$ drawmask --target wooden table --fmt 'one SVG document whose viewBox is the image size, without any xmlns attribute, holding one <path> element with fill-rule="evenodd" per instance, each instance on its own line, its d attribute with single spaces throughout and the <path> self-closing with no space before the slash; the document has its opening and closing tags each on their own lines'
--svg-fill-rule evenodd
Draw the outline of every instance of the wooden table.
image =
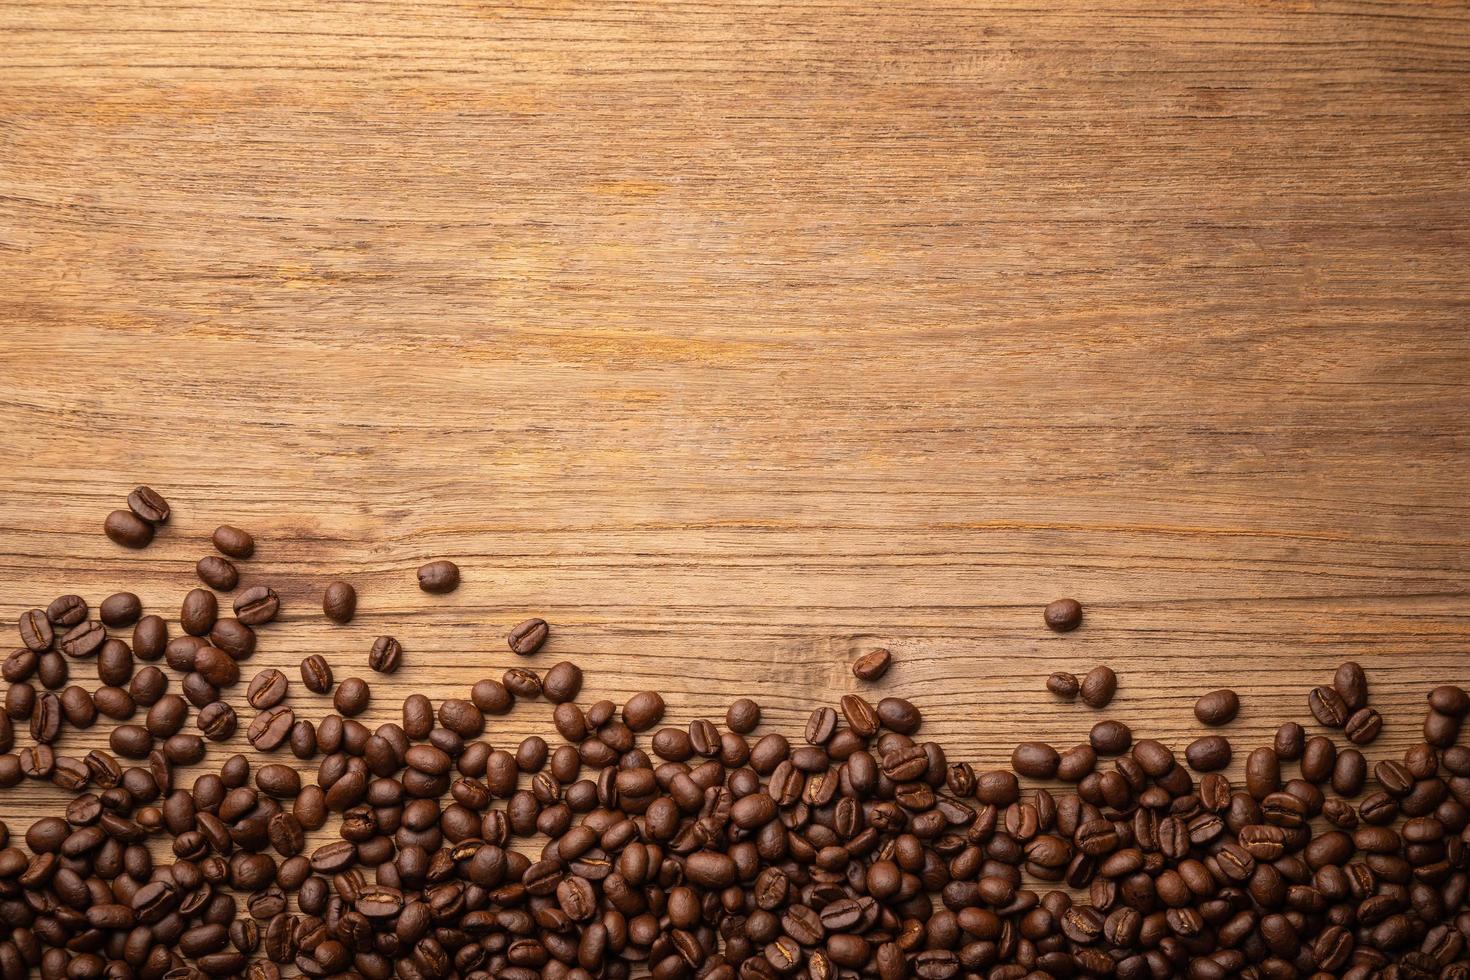
<svg viewBox="0 0 1470 980">
<path fill-rule="evenodd" d="M 126 586 L 172 619 L 217 523 L 249 527 L 261 544 L 243 579 L 280 589 L 286 610 L 244 672 L 326 653 L 341 677 L 362 673 L 373 637 L 396 634 L 408 652 L 402 672 L 378 683 L 368 722 L 391 720 L 406 692 L 448 697 L 515 664 L 502 634 L 533 613 L 555 624 L 537 667 L 571 657 L 587 669 L 586 699 L 660 688 L 679 724 L 753 694 L 773 727 L 796 729 L 811 707 L 854 689 L 853 655 L 883 644 L 898 662 L 877 693 L 912 697 L 953 756 L 996 767 L 1026 735 L 1072 745 L 1103 715 L 1046 695 L 1046 673 L 1112 663 L 1123 680 L 1110 714 L 1183 747 L 1196 694 L 1227 684 L 1243 691 L 1240 745 L 1261 744 L 1345 658 L 1362 660 L 1388 724 L 1374 754 L 1397 753 L 1416 736 L 1424 691 L 1436 681 L 1470 682 L 1467 654 L 1470 239 L 1470 14 L 1463 4 L 1229 0 L 1199 4 L 544 3 L 246 3 L 12 3 L 0 8 L 0 437 L 0 621 L 71 590 L 95 600 Z M 140 481 L 168 495 L 177 515 L 148 551 L 128 553 L 101 536 L 102 519 Z M 361 613 L 349 627 L 322 619 L 321 587 L 340 575 L 361 590 Z M 464 567 L 463 588 L 440 598 L 418 591 L 413 569 L 439 556 Z M 18 829 L 62 795 L 32 786 L 0 794 L 0 815 Z M 1042 629 L 1041 606 L 1065 594 L 1087 604 L 1083 629 L 1061 637 Z M 539 702 L 491 725 L 497 746 L 548 724 Z M 331 709 L 295 682 L 289 703 L 306 718 Z M 101 725 L 60 743 L 77 754 L 106 738 Z"/>
</svg>

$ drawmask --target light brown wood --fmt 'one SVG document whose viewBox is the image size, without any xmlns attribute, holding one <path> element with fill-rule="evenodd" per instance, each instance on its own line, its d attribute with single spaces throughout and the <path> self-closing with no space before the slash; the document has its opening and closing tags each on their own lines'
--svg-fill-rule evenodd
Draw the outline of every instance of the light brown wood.
<svg viewBox="0 0 1470 980">
<path fill-rule="evenodd" d="M 324 652 L 342 677 L 360 673 L 373 636 L 396 634 L 408 651 L 403 672 L 378 684 L 368 723 L 390 720 L 408 691 L 444 698 L 516 664 L 501 636 L 532 613 L 555 624 L 538 668 L 569 657 L 586 667 L 588 698 L 663 689 L 679 724 L 752 694 L 767 706 L 767 729 L 795 729 L 811 707 L 854 689 L 912 697 L 953 757 L 996 767 L 1023 735 L 1074 744 L 1102 714 L 1054 702 L 1041 687 L 1049 670 L 1114 664 L 1123 683 L 1109 714 L 1183 747 L 1196 694 L 1230 684 L 1244 692 L 1239 745 L 1260 744 L 1344 658 L 1363 661 L 1388 726 L 1373 755 L 1396 754 L 1414 738 L 1428 685 L 1467 681 L 1467 504 L 1470 13 L 1459 3 L 1287 2 L 989 4 L 377 3 L 13 3 L 0 7 L 0 436 L 0 622 L 67 590 L 95 600 L 126 586 L 171 619 L 218 522 L 249 527 L 261 542 L 243 580 L 277 586 L 286 604 L 245 673 Z M 140 481 L 168 495 L 177 516 L 149 550 L 130 554 L 101 536 L 102 519 Z M 343 628 L 320 616 L 320 589 L 339 575 L 361 590 L 359 619 Z M 465 585 L 445 598 L 419 593 L 412 570 L 434 556 L 460 562 Z M 0 794 L 0 815 L 17 831 L 62 794 L 33 786 Z M 1042 629 L 1041 606 L 1061 594 L 1082 599 L 1087 623 L 1066 637 Z M 858 685 L 847 664 L 875 644 L 893 648 L 898 664 L 881 686 Z M 544 703 L 490 724 L 497 746 L 548 725 Z M 295 682 L 289 704 L 312 719 L 330 709 Z M 62 739 L 66 753 L 101 744 L 102 726 Z"/>
</svg>

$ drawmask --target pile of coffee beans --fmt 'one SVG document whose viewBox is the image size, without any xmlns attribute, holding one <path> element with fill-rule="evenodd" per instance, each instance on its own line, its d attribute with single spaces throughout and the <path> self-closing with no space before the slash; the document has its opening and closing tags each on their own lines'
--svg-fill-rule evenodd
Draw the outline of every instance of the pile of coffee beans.
<svg viewBox="0 0 1470 980">
<path fill-rule="evenodd" d="M 1470 978 L 1470 748 L 1457 744 L 1470 695 L 1454 684 L 1429 690 L 1421 743 L 1371 765 L 1361 751 L 1382 728 L 1356 663 L 1307 697 L 1308 713 L 1329 735 L 1286 722 L 1270 745 L 1248 749 L 1243 786 L 1220 774 L 1235 750 L 1223 734 L 1202 735 L 1181 755 L 1113 718 L 1097 722 L 1085 743 L 1061 750 L 1039 740 L 1017 745 L 1009 768 L 978 772 L 921 735 L 921 711 L 906 699 L 849 694 L 812 712 L 800 736 L 756 732 L 763 712 L 752 699 L 735 700 L 722 720 L 664 726 L 665 698 L 649 690 L 617 703 L 583 698 L 583 673 L 574 663 L 512 668 L 436 705 L 420 693 L 403 700 L 400 721 L 370 729 L 354 719 L 373 697 L 363 678 L 340 679 L 320 654 L 301 662 L 301 684 L 337 709 L 313 722 L 284 704 L 293 681 L 278 669 L 261 670 L 247 683 L 245 737 L 255 750 L 317 763 L 313 780 L 293 765 L 234 756 L 184 787 L 180 771 L 203 757 L 203 740 L 232 741 L 243 723 L 223 698 L 280 602 L 271 588 L 252 585 L 234 600 L 234 619 L 219 619 L 214 592 L 191 591 L 180 611 L 181 637 L 126 592 L 104 601 L 94 622 L 85 599 L 69 594 L 20 617 L 21 648 L 4 661 L 8 690 L 0 720 L 0 786 L 45 779 L 75 795 L 62 813 L 39 817 L 15 842 L 0 825 L 0 976 L 77 980 L 229 977 L 498 978 L 767 980 L 1021 978 Z M 552 727 L 509 748 L 492 748 L 486 730 L 525 700 L 552 703 Z M 1060 671 L 1046 681 L 1053 694 L 1102 709 L 1117 691 L 1117 674 L 1101 665 L 1080 678 Z M 117 722 L 106 750 L 73 759 L 51 749 L 63 725 L 88 726 L 102 716 Z M 1228 725 L 1241 707 L 1233 691 L 1205 693 L 1194 708 L 1202 725 Z M 508 647 L 530 658 L 547 644 L 549 625 L 533 618 L 509 631 Z M 346 623 L 356 610 L 356 591 L 336 581 L 323 594 L 324 615 Z M 423 590 L 440 595 L 459 585 L 453 564 L 435 561 L 418 572 Z M 226 557 L 248 560 L 255 543 L 245 532 L 223 526 L 213 540 Z M 127 513 L 150 529 L 169 514 L 161 496 L 141 495 Z M 874 649 L 851 665 L 858 679 L 876 683 L 894 658 Z M 373 671 L 397 670 L 403 651 L 386 635 L 368 653 Z M 69 664 L 95 660 L 101 687 L 67 686 Z M 199 576 L 216 590 L 237 577 L 202 561 Z M 12 720 L 30 721 L 31 743 L 15 754 Z M 178 695 L 156 661 L 183 677 Z M 108 630 L 132 626 L 131 644 Z"/>
</svg>

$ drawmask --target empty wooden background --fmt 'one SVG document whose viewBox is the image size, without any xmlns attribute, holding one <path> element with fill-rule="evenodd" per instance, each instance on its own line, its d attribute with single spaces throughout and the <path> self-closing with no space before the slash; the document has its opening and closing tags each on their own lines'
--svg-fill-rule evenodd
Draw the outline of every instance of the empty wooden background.
<svg viewBox="0 0 1470 980">
<path fill-rule="evenodd" d="M 881 643 L 898 657 L 883 691 L 911 696 L 954 757 L 997 766 L 1023 735 L 1073 744 L 1101 715 L 1045 695 L 1048 671 L 1113 663 L 1123 680 L 1111 714 L 1183 745 L 1197 693 L 1227 684 L 1245 692 L 1234 734 L 1256 745 L 1345 657 L 1363 661 L 1388 724 L 1375 753 L 1398 752 L 1415 736 L 1425 689 L 1441 679 L 1468 683 L 1470 286 L 1470 10 L 1454 2 L 950 3 L 50 2 L 0 6 L 0 621 L 73 590 L 95 601 L 125 586 L 172 619 L 213 526 L 229 520 L 261 540 L 243 580 L 274 584 L 286 603 L 245 674 L 324 652 L 342 677 L 362 673 L 372 637 L 394 633 L 409 651 L 401 674 L 378 684 L 368 722 L 389 720 L 408 691 L 448 697 L 514 664 L 501 635 L 532 613 L 555 624 L 539 667 L 570 657 L 587 669 L 587 699 L 660 688 L 680 724 L 754 694 L 781 728 L 850 689 L 853 654 Z M 177 516 L 149 550 L 127 553 L 101 536 L 102 519 L 140 481 L 169 496 Z M 338 575 L 360 588 L 361 615 L 345 628 L 321 618 L 320 588 Z M 0 794 L 0 816 L 18 830 L 62 795 L 34 785 Z M 434 556 L 461 563 L 465 585 L 446 598 L 419 593 L 412 570 Z M 1041 605 L 1069 593 L 1087 604 L 1085 627 L 1061 638 L 1041 628 Z M 548 723 L 538 703 L 490 725 L 497 746 Z M 289 704 L 311 719 L 331 709 L 295 682 Z M 105 739 L 102 726 L 60 743 L 77 754 Z"/>
</svg>

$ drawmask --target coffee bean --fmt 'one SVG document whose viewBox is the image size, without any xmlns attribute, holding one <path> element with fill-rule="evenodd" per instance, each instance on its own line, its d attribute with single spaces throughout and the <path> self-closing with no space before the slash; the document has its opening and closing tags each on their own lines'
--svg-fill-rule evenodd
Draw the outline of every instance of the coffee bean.
<svg viewBox="0 0 1470 980">
<path fill-rule="evenodd" d="M 390 636 L 379 636 L 374 642 L 368 654 L 368 666 L 373 670 L 380 673 L 391 674 L 398 670 L 402 660 L 402 649 L 397 639 Z"/>
<path fill-rule="evenodd" d="M 62 636 L 58 645 L 62 653 L 77 660 L 96 655 L 107 638 L 106 627 L 99 621 L 90 621 L 75 626 Z"/>
<path fill-rule="evenodd" d="M 254 538 L 248 533 L 232 525 L 219 525 L 212 534 L 212 541 L 217 550 L 228 557 L 246 561 L 253 556 L 255 546 Z"/>
<path fill-rule="evenodd" d="M 134 489 L 127 497 L 128 507 L 138 518 L 151 524 L 167 523 L 171 515 L 171 509 L 165 498 L 150 487 L 143 485 Z"/>
<path fill-rule="evenodd" d="M 1454 685 L 1443 685 L 1433 689 L 1428 696 L 1430 707 L 1437 712 L 1454 717 L 1462 717 L 1470 712 L 1470 695 L 1461 687 Z"/>
<path fill-rule="evenodd" d="M 1301 725 L 1295 722 L 1288 722 L 1281 725 L 1276 732 L 1274 740 L 1274 749 L 1281 760 L 1292 761 L 1302 757 L 1305 741 L 1305 733 Z"/>
<path fill-rule="evenodd" d="M 39 609 L 33 609 L 21 614 L 18 625 L 21 642 L 30 650 L 39 653 L 50 649 L 55 639 L 55 635 L 50 621 L 45 612 Z"/>
<path fill-rule="evenodd" d="M 252 586 L 239 594 L 234 601 L 233 608 L 239 622 L 250 627 L 258 626 L 273 621 L 279 613 L 280 603 L 279 597 L 273 589 L 265 586 Z"/>
<path fill-rule="evenodd" d="M 256 749 L 262 751 L 273 751 L 285 742 L 289 736 L 295 721 L 294 714 L 290 708 L 278 706 L 261 711 L 253 720 L 247 730 L 247 738 Z"/>
<path fill-rule="evenodd" d="M 1373 742 L 1378 736 L 1382 728 L 1382 720 L 1380 714 L 1375 709 L 1364 707 L 1352 713 L 1344 724 L 1345 731 L 1350 741 L 1357 745 L 1364 745 Z"/>
<path fill-rule="evenodd" d="M 325 616 L 332 621 L 343 624 L 350 622 L 354 617 L 357 603 L 357 595 L 354 587 L 346 581 L 334 580 L 324 590 L 322 607 Z"/>
<path fill-rule="evenodd" d="M 852 666 L 853 675 L 863 681 L 874 682 L 882 678 L 889 670 L 892 660 L 891 654 L 887 649 L 877 648 L 865 653 L 856 659 Z"/>
<path fill-rule="evenodd" d="M 1319 686 L 1310 691 L 1308 697 L 1309 709 L 1316 720 L 1325 727 L 1337 729 L 1342 728 L 1348 715 L 1347 709 L 1341 697 L 1333 687 Z"/>
<path fill-rule="evenodd" d="M 665 709 L 664 699 L 658 693 L 646 691 L 632 696 L 624 705 L 622 715 L 624 723 L 635 732 L 641 732 L 650 729 L 662 719 Z"/>
<path fill-rule="evenodd" d="M 237 619 L 228 617 L 216 620 L 208 635 L 209 643 L 225 652 L 238 661 L 248 659 L 254 652 L 257 639 L 255 632 L 248 626 L 242 623 Z"/>
<path fill-rule="evenodd" d="M 506 639 L 511 651 L 519 655 L 528 656 L 537 652 L 546 641 L 549 631 L 548 625 L 544 619 L 533 618 L 521 622 L 508 633 Z M 448 590 L 426 589 L 426 591 L 446 591 Z M 420 573 L 422 583 L 422 569 Z"/>
<path fill-rule="evenodd" d="M 106 626 L 114 628 L 122 628 L 134 625 L 142 614 L 142 604 L 138 596 L 130 592 L 118 592 L 104 599 L 99 608 L 99 617 Z"/>
<path fill-rule="evenodd" d="M 1118 682 L 1115 672 L 1107 666 L 1099 665 L 1088 672 L 1081 681 L 1080 695 L 1085 704 L 1092 708 L 1099 709 L 1107 706 L 1115 695 Z"/>
<path fill-rule="evenodd" d="M 1068 701 L 1075 699 L 1080 691 L 1080 684 L 1076 675 L 1063 671 L 1059 671 L 1051 674 L 1048 678 L 1046 684 L 1047 689 L 1053 694 Z"/>
<path fill-rule="evenodd" d="M 740 698 L 731 703 L 726 714 L 726 725 L 732 732 L 743 735 L 751 732 L 759 725 L 761 717 L 761 708 L 756 702 L 748 698 Z"/>
<path fill-rule="evenodd" d="M 1132 731 L 1126 724 L 1113 720 L 1105 720 L 1094 725 L 1089 734 L 1090 745 L 1100 755 L 1118 755 L 1128 750 L 1132 743 Z"/>
<path fill-rule="evenodd" d="M 1034 779 L 1049 779 L 1055 776 L 1060 760 L 1058 753 L 1052 746 L 1041 742 L 1023 742 L 1012 752 L 1011 765 L 1016 773 Z"/>
<path fill-rule="evenodd" d="M 1214 772 L 1225 768 L 1230 762 L 1232 755 L 1232 746 L 1228 739 L 1221 736 L 1206 736 L 1194 740 L 1186 749 L 1185 756 L 1190 767 L 1198 772 Z"/>
<path fill-rule="evenodd" d="M 1201 696 L 1195 703 L 1194 712 L 1197 719 L 1203 724 L 1211 726 L 1225 725 L 1234 720 L 1239 710 L 1239 697 L 1233 690 L 1220 689 Z"/>
<path fill-rule="evenodd" d="M 1363 669 L 1357 662 L 1345 662 L 1338 667 L 1332 685 L 1349 713 L 1355 712 L 1366 706 L 1368 699 L 1367 680 Z"/>
<path fill-rule="evenodd" d="M 154 615 L 147 615 L 140 618 L 134 628 L 133 634 L 132 651 L 137 658 L 149 661 L 156 660 L 162 656 L 168 641 L 167 623 L 161 617 Z"/>
<path fill-rule="evenodd" d="M 247 701 L 251 707 L 260 710 L 274 707 L 282 702 L 288 694 L 289 681 L 281 671 L 273 668 L 267 668 L 257 673 L 250 683 L 247 690 Z"/>
<path fill-rule="evenodd" d="M 72 594 L 67 594 L 58 597 L 49 604 L 46 611 L 47 617 L 54 626 L 68 628 L 75 626 L 86 620 L 88 613 L 88 606 L 85 600 L 80 596 Z"/>
<path fill-rule="evenodd" d="M 366 709 L 370 700 L 370 689 L 366 682 L 356 677 L 349 677 L 338 684 L 333 699 L 335 709 L 345 717 L 353 717 Z"/>
<path fill-rule="evenodd" d="M 56 690 L 65 685 L 69 677 L 69 668 L 65 659 L 54 650 L 40 654 L 38 658 L 36 674 L 44 687 L 51 690 Z M 102 649 L 106 649 L 108 643 L 104 642 Z"/>
<path fill-rule="evenodd" d="M 419 567 L 417 575 L 420 588 L 426 593 L 441 594 L 451 592 L 458 587 L 460 580 L 459 567 L 449 560 L 436 560 Z"/>
<path fill-rule="evenodd" d="M 1047 627 L 1056 632 L 1068 632 L 1074 630 L 1081 624 L 1083 613 L 1081 605 L 1077 600 L 1070 598 L 1062 598 L 1049 603 L 1044 610 L 1044 620 Z"/>
<path fill-rule="evenodd" d="M 217 617 L 218 606 L 216 595 L 208 590 L 195 588 L 188 593 L 182 603 L 179 617 L 181 626 L 185 632 L 193 636 L 203 636 L 210 632 Z"/>
<path fill-rule="evenodd" d="M 216 701 L 206 705 L 200 709 L 196 721 L 196 725 L 203 736 L 211 741 L 220 742 L 230 739 L 237 732 L 238 722 L 235 710 L 228 704 Z"/>
<path fill-rule="evenodd" d="M 128 548 L 139 549 L 146 547 L 153 539 L 155 531 L 153 524 L 139 517 L 130 510 L 113 510 L 104 521 L 104 532 L 114 543 Z"/>
<path fill-rule="evenodd" d="M 304 659 L 300 665 L 300 671 L 303 683 L 310 692 L 317 694 L 326 694 L 331 690 L 334 682 L 332 669 L 324 657 L 318 654 L 313 654 Z"/>
<path fill-rule="evenodd" d="M 196 576 L 212 589 L 223 592 L 232 591 L 239 583 L 239 572 L 229 560 L 213 555 L 200 558 L 196 564 Z"/>
<path fill-rule="evenodd" d="M 542 689 L 547 700 L 554 704 L 573 702 L 580 692 L 583 681 L 582 671 L 575 664 L 564 661 L 556 664 L 547 671 L 543 679 Z"/>
<path fill-rule="evenodd" d="M 122 640 L 108 639 L 103 643 L 98 652 L 97 671 L 99 680 L 104 684 L 116 686 L 126 684 L 133 675 L 134 662 L 131 649 Z M 63 666 L 65 662 L 58 657 Z"/>
</svg>

